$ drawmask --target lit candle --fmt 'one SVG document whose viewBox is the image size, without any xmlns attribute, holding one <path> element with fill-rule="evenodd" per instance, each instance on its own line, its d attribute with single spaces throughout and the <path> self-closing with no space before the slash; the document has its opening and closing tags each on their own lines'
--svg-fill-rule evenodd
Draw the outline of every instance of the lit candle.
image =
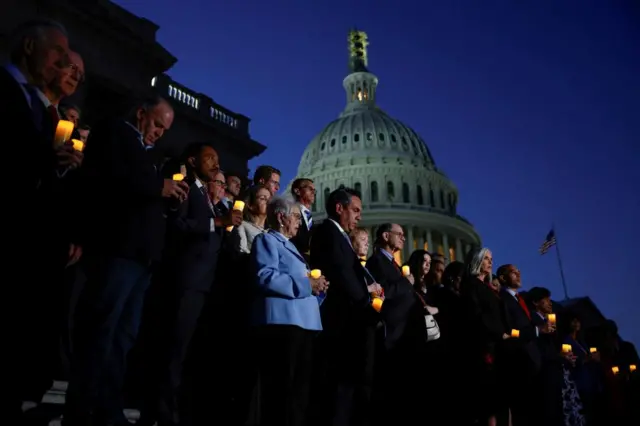
<svg viewBox="0 0 640 426">
<path fill-rule="evenodd" d="M 619 372 L 619 368 L 618 366 L 614 366 L 612 367 L 612 371 L 614 374 L 618 374 Z"/>
<path fill-rule="evenodd" d="M 181 164 L 180 167 L 180 174 L 184 175 L 185 176 L 187 175 L 187 171 L 186 166 L 185 164 Z"/>
<path fill-rule="evenodd" d="M 589 351 L 591 352 L 589 353 L 593 353 L 597 352 L 597 348 L 595 347 L 590 347 Z"/>
<path fill-rule="evenodd" d="M 563 344 L 562 347 L 562 352 L 564 353 L 568 353 L 572 351 L 572 346 L 569 344 Z"/>
<path fill-rule="evenodd" d="M 365 260 L 361 260 L 360 262 L 363 267 L 367 266 L 366 265 L 366 261 Z"/>
<path fill-rule="evenodd" d="M 233 210 L 242 211 L 244 210 L 245 204 L 244 202 L 240 200 L 236 200 L 234 203 L 233 208 Z"/>
<path fill-rule="evenodd" d="M 371 304 L 374 310 L 375 310 L 378 312 L 380 312 L 383 304 L 383 300 L 382 299 L 378 297 L 374 297 L 371 302 Z"/>
<path fill-rule="evenodd" d="M 631 364 L 629 367 L 630 372 L 632 372 L 636 371 L 637 368 L 635 364 Z"/>
<path fill-rule="evenodd" d="M 321 270 L 317 269 L 314 269 L 309 272 L 309 277 L 313 278 L 314 279 L 318 279 L 320 276 L 321 278 Z"/>
<path fill-rule="evenodd" d="M 71 122 L 66 120 L 59 120 L 57 126 L 54 137 L 54 146 L 60 146 L 70 139 L 75 125 Z"/>
<path fill-rule="evenodd" d="M 511 337 L 514 338 L 518 338 L 520 334 L 520 331 L 517 329 L 512 329 L 511 332 Z"/>
<path fill-rule="evenodd" d="M 72 139 L 73 148 L 78 151 L 81 152 L 83 151 L 85 144 L 80 140 L 76 139 Z"/>
<path fill-rule="evenodd" d="M 172 179 L 175 181 L 183 181 L 184 179 L 184 174 L 180 173 L 176 173 L 178 174 L 173 174 Z"/>
<path fill-rule="evenodd" d="M 410 269 L 408 265 L 404 265 L 406 266 L 402 266 L 402 275 L 406 277 L 406 276 L 410 275 Z"/>
<path fill-rule="evenodd" d="M 556 322 L 556 314 L 552 313 L 550 314 L 548 314 L 548 322 L 551 324 L 555 324 Z"/>
</svg>

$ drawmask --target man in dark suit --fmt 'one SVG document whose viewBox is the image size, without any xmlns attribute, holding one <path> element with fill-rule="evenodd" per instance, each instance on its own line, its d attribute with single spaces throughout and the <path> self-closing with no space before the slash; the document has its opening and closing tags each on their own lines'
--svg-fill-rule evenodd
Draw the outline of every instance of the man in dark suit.
<svg viewBox="0 0 640 426">
<path fill-rule="evenodd" d="M 305 178 L 297 178 L 292 184 L 291 191 L 294 198 L 300 207 L 303 221 L 299 227 L 297 235 L 292 238 L 291 241 L 305 258 L 308 263 L 310 259 L 309 254 L 309 245 L 313 224 L 313 220 L 311 212 L 311 207 L 315 200 L 316 190 L 312 179 Z"/>
<path fill-rule="evenodd" d="M 61 290 L 42 278 L 41 271 L 50 269 L 56 261 L 43 243 L 47 241 L 47 220 L 52 206 L 45 201 L 57 183 L 57 169 L 70 165 L 71 150 L 63 148 L 57 157 L 53 147 L 54 124 L 53 117 L 46 108 L 43 88 L 52 81 L 68 63 L 68 39 L 66 31 L 60 23 L 47 20 L 34 20 L 19 25 L 9 36 L 9 62 L 0 68 L 0 124 L 8 133 L 9 142 L 5 144 L 5 175 L 10 177 L 11 184 L 6 187 L 5 200 L 21 200 L 6 211 L 5 227 L 12 227 L 4 235 L 4 242 L 10 249 L 2 258 L 2 269 L 6 271 L 19 271 L 21 278 L 19 283 L 4 286 L 3 297 L 12 304 L 11 320 L 2 321 L 8 355 L 3 372 L 10 395 L 2 400 L 1 409 L 9 424 L 17 424 L 22 416 L 21 403 L 23 399 L 38 401 L 51 383 L 51 356 L 40 358 L 45 351 L 57 346 L 53 326 L 58 324 L 50 319 L 60 307 L 54 299 Z M 39 264 L 35 268 L 31 254 L 35 248 L 38 252 Z"/>
<path fill-rule="evenodd" d="M 366 425 L 370 423 L 376 326 L 381 318 L 371 305 L 371 294 L 381 294 L 381 286 L 367 275 L 353 249 L 347 233 L 355 229 L 361 216 L 362 204 L 359 192 L 341 186 L 327 197 L 326 208 L 328 219 L 318 226 L 310 243 L 312 268 L 319 269 L 331 284 L 331 288 L 321 308 L 321 312 L 324 331 L 322 336 L 325 354 L 328 364 L 328 404 L 323 407 L 329 417 L 328 423 L 334 426 Z"/>
<path fill-rule="evenodd" d="M 67 398 L 65 420 L 66 425 L 86 424 L 92 410 L 95 422 L 112 425 L 127 424 L 123 413 L 122 390 L 127 356 L 137 337 L 145 293 L 150 282 L 151 264 L 159 259 L 164 244 L 165 226 L 165 203 L 168 199 L 174 209 L 186 198 L 188 187 L 186 183 L 161 178 L 149 150 L 171 125 L 174 117 L 173 109 L 165 99 L 154 96 L 139 102 L 128 118 L 111 120 L 96 126 L 87 143 L 81 179 L 83 186 L 81 213 L 83 219 L 81 233 L 87 283 L 78 307 L 80 318 Z"/>
<path fill-rule="evenodd" d="M 546 323 L 540 327 L 536 327 L 532 321 L 532 316 L 525 300 L 518 293 L 521 287 L 520 271 L 515 265 L 507 264 L 499 267 L 496 274 L 501 284 L 501 297 L 504 303 L 507 328 L 507 333 L 514 329 L 519 331 L 519 337 L 509 339 L 505 342 L 502 362 L 500 362 L 502 371 L 501 375 L 505 388 L 511 390 L 506 396 L 508 404 L 511 409 L 514 426 L 531 424 L 537 405 L 530 403 L 533 399 L 531 394 L 541 367 L 541 358 L 537 340 L 541 332 L 551 332 Z"/>
<path fill-rule="evenodd" d="M 216 232 L 216 228 L 239 225 L 242 221 L 242 213 L 238 211 L 229 212 L 227 216 L 217 215 L 207 189 L 207 184 L 213 180 L 219 171 L 219 160 L 217 152 L 210 145 L 199 143 L 188 146 L 185 157 L 190 185 L 188 198 L 181 206 L 176 216 L 170 219 L 167 238 L 168 246 L 163 258 L 163 279 L 153 282 L 160 285 L 155 294 L 164 302 L 151 320 L 157 335 L 154 344 L 144 346 L 148 358 L 157 357 L 158 362 L 147 364 L 154 371 L 147 371 L 146 396 L 148 400 L 142 413 L 143 419 L 142 424 L 153 425 L 157 419 L 159 426 L 184 425 L 179 418 L 188 418 L 188 414 L 179 416 L 178 409 L 184 413 L 178 399 L 178 393 L 182 380 L 183 366 L 193 334 L 214 281 L 217 263 L 223 238 Z"/>
<path fill-rule="evenodd" d="M 366 268 L 384 290 L 384 302 L 382 306 L 381 315 L 384 324 L 382 340 L 385 344 L 380 346 L 380 357 L 376 361 L 377 366 L 376 389 L 376 401 L 383 401 L 387 407 L 404 407 L 399 410 L 385 410 L 380 413 L 379 424 L 409 424 L 413 422 L 421 406 L 418 396 L 423 397 L 425 393 L 415 389 L 420 389 L 425 370 L 421 366 L 417 371 L 415 363 L 407 362 L 408 359 L 418 359 L 423 352 L 425 333 L 424 307 L 413 290 L 414 279 L 412 275 L 404 276 L 400 266 L 394 258 L 394 253 L 403 249 L 405 238 L 403 228 L 399 224 L 386 223 L 377 227 L 375 246 L 373 253 L 366 263 Z"/>
</svg>

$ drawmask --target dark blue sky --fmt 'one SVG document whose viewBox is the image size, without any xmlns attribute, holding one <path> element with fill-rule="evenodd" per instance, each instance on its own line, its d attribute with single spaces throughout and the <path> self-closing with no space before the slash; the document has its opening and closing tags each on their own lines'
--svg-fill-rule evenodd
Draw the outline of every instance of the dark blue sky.
<svg viewBox="0 0 640 426">
<path fill-rule="evenodd" d="M 567 1 L 439 1 L 397 0 L 393 2 L 288 0 L 183 1 L 119 0 L 121 6 L 162 26 L 157 39 L 180 60 L 169 74 L 178 81 L 251 118 L 251 135 L 269 148 L 252 166 L 269 163 L 282 169 L 284 183 L 294 177 L 303 150 L 313 137 L 342 111 L 345 98 L 341 83 L 347 72 L 347 32 L 353 25 L 369 33 L 369 69 L 379 77 L 378 102 L 388 113 L 414 128 L 425 139 L 439 167 L 459 186 L 460 198 L 459 212 L 473 223 L 492 252 L 496 264 L 515 263 L 522 269 L 524 287 L 547 286 L 557 298 L 563 297 L 555 251 L 541 257 L 536 251 L 555 222 L 570 296 L 590 295 L 605 314 L 618 322 L 622 336 L 640 345 L 639 287 L 640 197 L 640 12 L 633 0 Z"/>
</svg>

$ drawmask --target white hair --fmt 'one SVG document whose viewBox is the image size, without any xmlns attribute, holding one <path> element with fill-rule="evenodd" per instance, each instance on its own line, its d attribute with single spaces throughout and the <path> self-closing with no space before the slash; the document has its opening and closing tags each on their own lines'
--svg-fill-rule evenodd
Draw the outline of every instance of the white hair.
<svg viewBox="0 0 640 426">
<path fill-rule="evenodd" d="M 291 209 L 297 205 L 296 201 L 293 198 L 274 195 L 270 200 L 267 206 L 267 210 L 266 223 L 269 228 L 277 230 L 280 226 L 278 219 L 278 215 L 282 215 L 288 217 L 291 213 Z"/>
<path fill-rule="evenodd" d="M 484 247 L 483 248 L 472 251 L 469 255 L 467 263 L 467 269 L 469 274 L 473 276 L 478 276 L 481 272 L 482 263 L 487 252 L 490 252 L 490 248 Z M 489 273 L 488 276 L 489 282 L 491 279 L 491 273 Z"/>
</svg>

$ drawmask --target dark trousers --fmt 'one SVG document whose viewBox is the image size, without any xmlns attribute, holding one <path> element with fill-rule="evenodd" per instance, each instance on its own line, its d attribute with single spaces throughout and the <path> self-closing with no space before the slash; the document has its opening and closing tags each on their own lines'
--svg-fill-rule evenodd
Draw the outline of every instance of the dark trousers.
<svg viewBox="0 0 640 426">
<path fill-rule="evenodd" d="M 261 406 L 262 426 L 304 426 L 309 394 L 312 363 L 314 335 L 318 332 L 306 330 L 296 326 L 280 325 L 266 325 L 259 332 L 260 346 L 262 354 L 260 361 L 261 395 L 262 401 Z"/>
<path fill-rule="evenodd" d="M 82 418 L 93 411 L 111 421 L 124 420 L 122 395 L 127 355 L 136 340 L 140 323 L 146 290 L 150 280 L 150 269 L 148 265 L 130 259 L 107 257 L 91 257 L 84 260 L 87 282 L 77 308 L 78 323 L 76 327 L 75 352 L 72 357 L 69 387 L 67 392 L 66 415 L 67 419 Z"/>
<path fill-rule="evenodd" d="M 184 412 L 185 404 L 179 399 L 183 375 L 183 367 L 208 294 L 204 291 L 188 289 L 180 289 L 170 294 L 161 291 L 150 293 L 148 301 L 150 306 L 145 311 L 145 321 L 141 337 L 143 355 L 142 364 L 144 371 L 144 400 L 141 414 L 146 422 L 157 420 L 164 424 L 178 424 L 180 417 L 189 418 L 189 414 Z"/>
</svg>

